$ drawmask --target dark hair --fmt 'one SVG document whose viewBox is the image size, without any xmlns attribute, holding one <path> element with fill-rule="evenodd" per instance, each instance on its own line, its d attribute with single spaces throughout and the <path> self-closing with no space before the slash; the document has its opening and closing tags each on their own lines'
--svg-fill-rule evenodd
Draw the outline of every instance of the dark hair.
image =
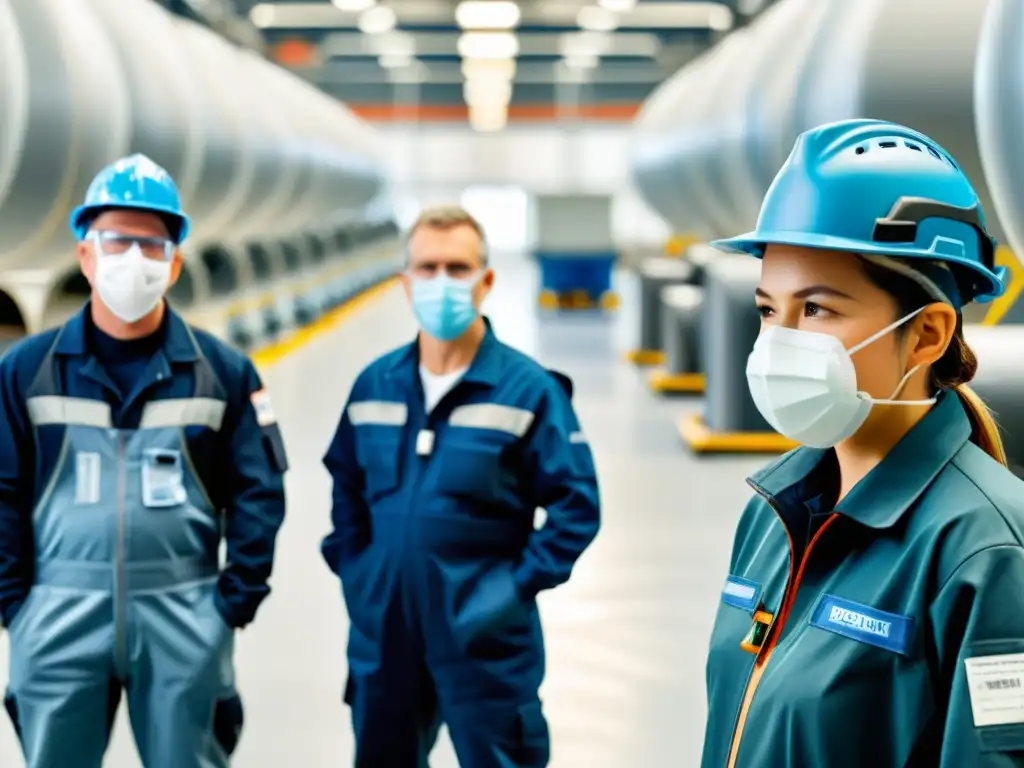
<svg viewBox="0 0 1024 768">
<path fill-rule="evenodd" d="M 1005 465 L 1007 461 L 997 425 L 991 413 L 979 396 L 967 386 L 977 372 L 978 360 L 964 338 L 962 314 L 958 311 L 955 330 L 949 345 L 941 358 L 932 364 L 929 379 L 929 386 L 932 395 L 941 390 L 954 390 L 962 402 L 972 425 L 972 440 L 998 461 Z M 896 303 L 898 316 L 904 317 L 919 309 L 937 301 L 921 284 L 901 273 L 862 258 L 860 262 L 866 276 L 872 283 L 892 297 Z M 907 324 L 897 328 L 896 335 L 904 335 L 908 329 Z"/>
</svg>

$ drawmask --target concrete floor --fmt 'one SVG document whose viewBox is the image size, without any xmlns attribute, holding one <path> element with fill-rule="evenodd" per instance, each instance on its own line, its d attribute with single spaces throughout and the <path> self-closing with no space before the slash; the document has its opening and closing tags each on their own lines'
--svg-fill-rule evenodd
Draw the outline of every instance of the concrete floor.
<svg viewBox="0 0 1024 768">
<path fill-rule="evenodd" d="M 636 327 L 635 285 L 623 276 L 624 308 L 614 320 L 579 315 L 541 318 L 535 311 L 535 273 L 518 257 L 497 258 L 498 284 L 486 308 L 501 338 L 574 377 L 576 407 L 596 458 L 602 489 L 605 524 L 596 542 L 581 560 L 570 584 L 541 598 L 549 653 L 548 676 L 542 692 L 553 738 L 552 768 L 690 768 L 699 764 L 705 711 L 704 660 L 707 640 L 727 566 L 733 526 L 749 493 L 743 477 L 766 461 L 763 457 L 696 459 L 686 454 L 674 428 L 679 415 L 698 403 L 654 397 L 646 388 L 641 373 L 622 362 L 622 351 L 633 345 Z M 243 768 L 335 768 L 352 764 L 353 744 L 347 710 L 341 703 L 347 623 L 338 586 L 319 558 L 318 545 L 328 525 L 329 480 L 319 463 L 355 375 L 373 357 L 408 340 L 415 329 L 399 288 L 355 313 L 335 332 L 322 336 L 263 373 L 290 450 L 289 515 L 281 534 L 272 594 L 255 623 L 238 637 L 237 670 L 248 722 L 234 764 Z M 123 707 L 105 765 L 111 768 L 139 766 Z M 0 724 L 0 766 L 22 765 L 12 729 Z M 456 768 L 458 764 L 444 735 L 431 760 L 432 768 Z M 0 667 L 6 667 L 6 637 L 0 635 Z"/>
</svg>

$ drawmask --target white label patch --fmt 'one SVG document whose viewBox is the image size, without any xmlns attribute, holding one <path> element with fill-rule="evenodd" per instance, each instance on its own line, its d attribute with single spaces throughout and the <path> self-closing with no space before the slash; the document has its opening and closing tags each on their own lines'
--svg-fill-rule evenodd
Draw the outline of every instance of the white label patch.
<svg viewBox="0 0 1024 768">
<path fill-rule="evenodd" d="M 272 406 L 269 394 L 265 389 L 261 389 L 250 396 L 259 426 L 263 427 L 276 423 L 276 418 Z"/>
<path fill-rule="evenodd" d="M 1024 653 L 1013 653 L 970 658 L 965 660 L 965 665 L 975 727 L 1024 723 Z"/>
<path fill-rule="evenodd" d="M 75 457 L 76 461 L 75 478 L 76 482 L 75 501 L 76 505 L 93 505 L 99 503 L 101 494 L 100 486 L 101 482 L 101 457 L 99 453 L 91 452 L 77 452 Z"/>
</svg>

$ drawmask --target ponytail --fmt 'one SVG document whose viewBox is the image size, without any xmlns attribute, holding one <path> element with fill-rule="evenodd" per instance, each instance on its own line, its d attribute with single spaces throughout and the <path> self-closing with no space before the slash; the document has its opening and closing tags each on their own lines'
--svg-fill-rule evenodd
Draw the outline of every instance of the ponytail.
<svg viewBox="0 0 1024 768">
<path fill-rule="evenodd" d="M 980 397 L 968 385 L 978 370 L 978 360 L 963 336 L 963 316 L 958 311 L 956 326 L 951 340 L 942 357 L 931 365 L 928 388 L 932 394 L 943 390 L 955 392 L 968 416 L 972 428 L 971 441 L 1004 466 L 1009 466 L 997 424 L 991 412 Z M 889 294 L 897 302 L 898 317 L 905 317 L 914 311 L 936 301 L 935 296 L 924 288 L 921 280 L 913 278 L 914 268 L 907 259 L 904 263 L 897 260 L 862 256 L 860 262 L 868 279 L 879 288 Z M 901 326 L 896 333 L 905 333 L 908 326 Z M 893 268 L 902 263 L 903 269 Z"/>
<path fill-rule="evenodd" d="M 966 384 L 960 384 L 953 389 L 959 398 L 967 414 L 972 427 L 971 440 L 998 462 L 1007 467 L 1008 462 L 997 424 L 991 412 L 977 393 Z"/>
</svg>

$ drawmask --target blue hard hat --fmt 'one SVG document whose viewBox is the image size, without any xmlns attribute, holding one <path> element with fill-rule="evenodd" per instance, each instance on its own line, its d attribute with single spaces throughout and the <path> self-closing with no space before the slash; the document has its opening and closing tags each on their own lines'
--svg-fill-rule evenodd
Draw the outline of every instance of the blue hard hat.
<svg viewBox="0 0 1024 768">
<path fill-rule="evenodd" d="M 101 211 L 110 208 L 149 211 L 159 215 L 167 222 L 172 240 L 179 245 L 186 239 L 190 228 L 189 218 L 182 211 L 179 190 L 168 172 L 144 155 L 136 154 L 117 161 L 100 171 L 89 186 L 83 204 L 75 209 L 70 216 L 70 227 L 79 241 L 85 237 L 93 217 Z"/>
<path fill-rule="evenodd" d="M 788 159 L 775 178 L 764 199 L 754 232 L 711 242 L 718 249 L 762 257 L 768 244 L 799 246 L 903 258 L 943 262 L 955 270 L 963 301 L 990 301 L 1003 293 L 1006 269 L 994 266 L 995 241 L 987 232 L 978 196 L 967 177 L 946 151 L 928 137 L 900 125 L 878 120 L 854 119 L 824 125 L 800 134 Z"/>
</svg>

